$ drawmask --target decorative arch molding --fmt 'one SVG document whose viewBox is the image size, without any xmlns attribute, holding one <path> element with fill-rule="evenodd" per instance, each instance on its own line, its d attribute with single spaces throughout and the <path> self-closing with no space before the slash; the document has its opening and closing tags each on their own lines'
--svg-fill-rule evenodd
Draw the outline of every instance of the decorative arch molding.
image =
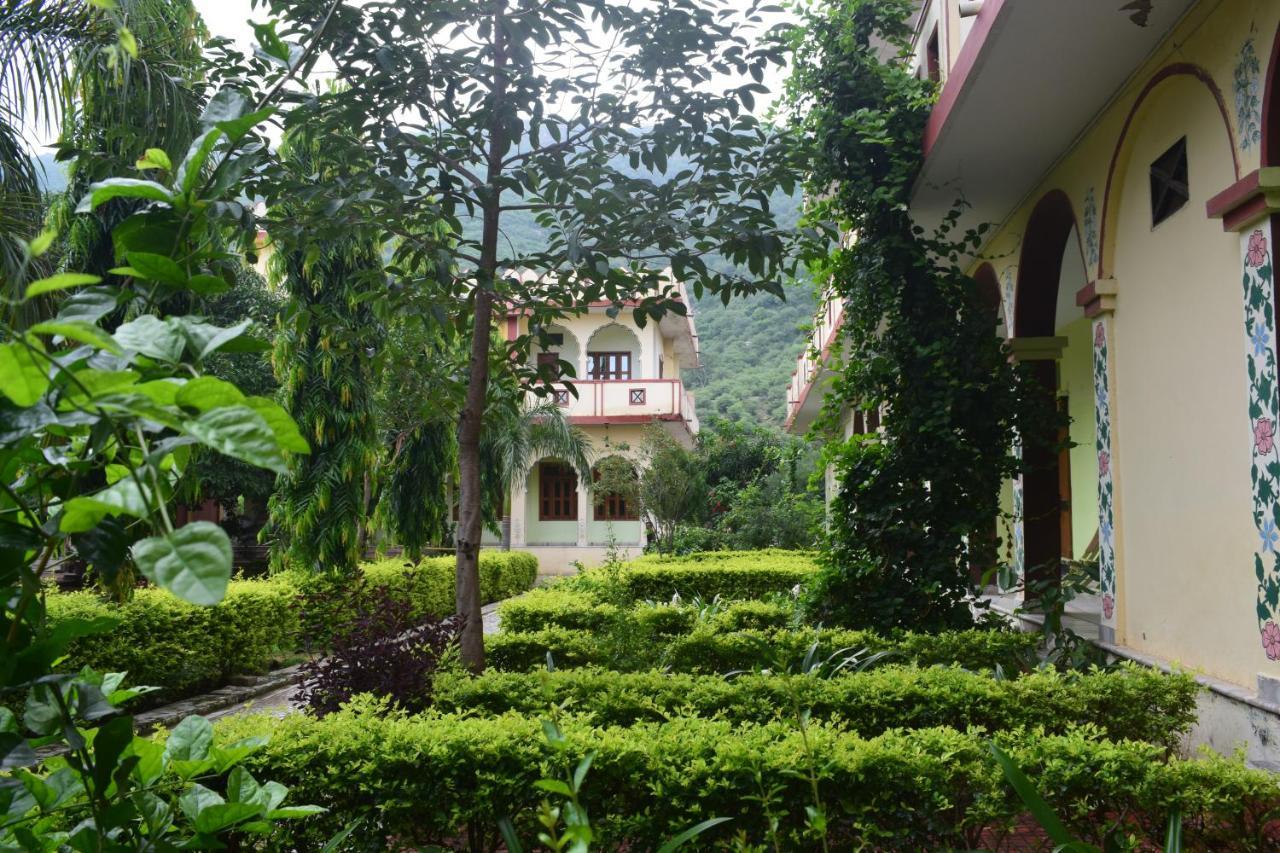
<svg viewBox="0 0 1280 853">
<path fill-rule="evenodd" d="M 1109 164 L 1103 197 L 1099 236 L 1100 248 L 1097 275 L 1098 279 L 1106 279 L 1110 271 L 1108 267 L 1114 251 L 1108 240 L 1108 234 L 1114 214 L 1112 192 L 1116 176 L 1129 134 L 1138 115 L 1149 96 L 1163 83 L 1175 77 L 1191 77 L 1205 86 L 1217 105 L 1227 137 L 1232 157 L 1235 177 L 1239 179 L 1241 174 L 1238 148 L 1225 97 L 1210 73 L 1201 66 L 1193 63 L 1175 63 L 1163 67 L 1150 78 L 1138 95 L 1125 118 Z"/>
<path fill-rule="evenodd" d="M 1058 289 L 1061 276 L 1062 262 L 1073 228 L 1077 237 L 1076 244 L 1083 266 L 1085 256 L 1077 218 L 1070 198 L 1062 189 L 1053 189 L 1044 194 L 1036 203 L 1026 225 L 1020 249 L 1013 310 L 1012 337 L 1052 337 L 1055 331 Z"/>
<path fill-rule="evenodd" d="M 1271 51 L 1264 83 L 1261 136 L 1261 163 L 1263 167 L 1280 166 L 1280 26 L 1278 24 Z"/>
<path fill-rule="evenodd" d="M 988 309 L 992 316 L 993 325 L 997 325 L 1007 313 L 1001 293 L 999 279 L 991 262 L 984 262 L 975 271 L 972 277 L 976 283 L 979 298 L 982 305 Z"/>
<path fill-rule="evenodd" d="M 627 333 L 634 342 L 637 348 L 641 348 L 641 339 L 635 330 L 623 324 L 612 321 L 601 325 L 594 329 L 588 337 L 586 343 L 586 347 L 590 348 L 592 344 L 600 334 L 608 330 L 617 329 L 621 330 Z"/>
</svg>

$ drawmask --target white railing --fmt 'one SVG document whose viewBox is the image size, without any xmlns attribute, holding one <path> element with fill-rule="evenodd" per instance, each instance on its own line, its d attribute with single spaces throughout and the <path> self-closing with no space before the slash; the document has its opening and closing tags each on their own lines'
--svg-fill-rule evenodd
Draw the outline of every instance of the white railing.
<svg viewBox="0 0 1280 853">
<path fill-rule="evenodd" d="M 688 423 L 692 432 L 697 430 L 698 422 L 692 396 L 679 379 L 639 379 L 635 380 L 574 380 L 573 384 L 577 391 L 576 397 L 566 391 L 559 392 L 557 400 L 570 418 L 581 423 L 597 419 L 630 416 L 668 418 L 678 416 Z"/>
<path fill-rule="evenodd" d="M 814 320 L 813 330 L 808 344 L 797 360 L 797 367 L 792 375 L 787 398 L 787 415 L 789 421 L 804 400 L 809 388 L 821 372 L 831 343 L 840 328 L 843 318 L 844 302 L 832 294 L 828 294 Z"/>
</svg>

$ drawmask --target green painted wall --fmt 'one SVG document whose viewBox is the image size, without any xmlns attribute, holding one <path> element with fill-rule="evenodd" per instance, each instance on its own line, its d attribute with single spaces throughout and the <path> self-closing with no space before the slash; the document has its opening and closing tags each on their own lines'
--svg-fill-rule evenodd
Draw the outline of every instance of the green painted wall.
<svg viewBox="0 0 1280 853">
<path fill-rule="evenodd" d="M 610 528 L 612 528 L 613 539 L 618 545 L 638 544 L 641 536 L 641 521 L 597 521 L 592 518 L 588 523 L 588 542 L 592 545 L 606 545 L 610 543 Z"/>
<path fill-rule="evenodd" d="M 578 540 L 578 526 L 576 521 L 539 521 L 539 468 L 535 464 L 527 480 L 526 504 L 524 509 L 525 527 L 525 542 L 529 545 L 576 545 Z"/>
</svg>

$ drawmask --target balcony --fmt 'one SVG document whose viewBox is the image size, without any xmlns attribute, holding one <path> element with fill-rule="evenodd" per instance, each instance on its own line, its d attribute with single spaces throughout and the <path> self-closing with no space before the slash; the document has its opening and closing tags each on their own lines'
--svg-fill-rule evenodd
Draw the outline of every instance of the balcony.
<svg viewBox="0 0 1280 853">
<path fill-rule="evenodd" d="M 789 432 L 802 433 L 807 430 L 821 410 L 823 394 L 822 389 L 815 391 L 815 387 L 825 382 L 832 375 L 827 363 L 831 355 L 832 346 L 843 320 L 844 303 L 829 292 L 815 320 L 809 343 L 798 359 L 797 367 L 792 375 L 787 398 L 787 414 L 785 426 Z"/>
<path fill-rule="evenodd" d="M 690 436 L 698 432 L 699 426 L 692 395 L 687 391 L 680 379 L 574 380 L 572 384 L 578 392 L 577 398 L 566 389 L 556 391 L 557 400 L 573 424 L 588 425 L 646 423 L 656 420 L 668 423 L 681 424 Z"/>
</svg>

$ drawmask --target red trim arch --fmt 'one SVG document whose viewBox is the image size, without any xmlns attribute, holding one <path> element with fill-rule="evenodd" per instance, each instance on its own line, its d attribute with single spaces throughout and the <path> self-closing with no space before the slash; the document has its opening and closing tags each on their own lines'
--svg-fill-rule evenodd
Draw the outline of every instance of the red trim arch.
<svg viewBox="0 0 1280 853">
<path fill-rule="evenodd" d="M 1240 164 L 1236 140 L 1224 96 L 1208 71 L 1198 65 L 1190 63 L 1176 63 L 1164 67 L 1150 78 L 1139 94 L 1126 117 L 1114 149 L 1108 170 L 1104 193 L 1100 224 L 1099 243 L 1100 248 L 1097 275 L 1098 279 L 1107 278 L 1107 231 L 1112 213 L 1112 189 L 1115 175 L 1126 140 L 1135 118 L 1147 98 L 1159 84 L 1174 77 L 1190 76 L 1204 84 L 1216 102 L 1227 134 L 1232 155 L 1235 178 L 1240 179 Z M 1264 147 L 1266 138 L 1264 128 Z"/>
<path fill-rule="evenodd" d="M 1084 266 L 1084 253 L 1074 209 L 1069 196 L 1061 189 L 1054 189 L 1042 196 L 1033 209 L 1028 220 L 1021 245 L 1014 301 L 1013 337 L 1046 337 L 1055 335 L 1056 311 L 1063 258 L 1072 229 L 1076 228 L 1077 246 Z"/>
<path fill-rule="evenodd" d="M 1280 26 L 1278 26 L 1273 44 L 1264 85 L 1261 149 L 1262 167 L 1280 165 Z"/>
</svg>

